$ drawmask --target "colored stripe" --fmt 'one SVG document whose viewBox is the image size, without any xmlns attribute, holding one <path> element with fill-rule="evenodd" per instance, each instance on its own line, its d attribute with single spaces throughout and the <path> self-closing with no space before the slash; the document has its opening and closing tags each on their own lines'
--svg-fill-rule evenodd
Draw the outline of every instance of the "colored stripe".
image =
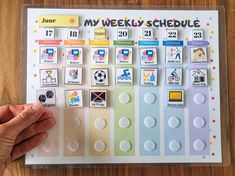
<svg viewBox="0 0 235 176">
<path fill-rule="evenodd" d="M 160 96 L 159 95 L 159 88 L 157 87 L 147 87 L 141 86 L 139 89 L 139 120 L 139 135 L 140 143 L 139 141 L 140 155 L 159 155 L 160 153 L 160 113 L 159 106 L 160 108 L 159 100 Z M 144 95 L 147 93 L 152 93 L 157 96 L 156 97 L 155 103 L 151 104 L 149 104 L 145 103 L 144 99 Z M 147 117 L 150 116 L 156 119 L 156 124 L 155 126 L 151 128 L 147 128 L 144 124 L 144 121 L 146 117 Z M 146 151 L 144 147 L 144 143 L 148 140 L 151 140 L 155 142 L 156 144 L 156 150 L 152 151 Z"/>
<path fill-rule="evenodd" d="M 184 138 L 185 133 L 184 128 L 185 128 L 184 119 L 184 107 L 170 107 L 166 105 L 165 104 L 164 115 L 164 121 L 165 139 L 165 155 L 184 155 L 185 153 L 185 136 Z M 171 140 L 176 140 L 180 142 L 181 146 L 180 150 L 174 152 L 169 149 L 169 144 Z M 176 128 L 171 128 L 168 124 L 168 119 L 172 117 L 178 117 L 176 118 L 180 119 L 180 126 L 179 126 Z M 167 94 L 167 89 L 166 92 Z M 165 100 L 167 99 L 166 97 Z"/>
<path fill-rule="evenodd" d="M 138 46 L 159 46 L 159 41 L 155 40 L 139 40 L 138 42 Z"/>
<path fill-rule="evenodd" d="M 64 40 L 64 45 L 85 45 L 85 40 Z"/>
<path fill-rule="evenodd" d="M 110 44 L 110 40 L 89 40 L 88 42 L 90 46 L 109 46 Z"/>
<path fill-rule="evenodd" d="M 61 40 L 39 40 L 38 43 L 40 45 L 61 45 L 59 44 L 63 41 Z"/>
<path fill-rule="evenodd" d="M 209 130 L 209 106 L 208 87 L 189 87 L 189 119 L 190 145 L 190 154 L 193 155 L 208 155 L 210 154 L 209 139 L 210 141 Z M 206 143 L 206 147 L 204 150 L 200 151 L 198 151 L 194 150 L 193 146 L 193 142 L 197 139 L 200 139 L 204 141 Z M 205 119 L 206 123 L 204 127 L 202 128 L 198 128 L 194 127 L 193 122 L 193 121 L 195 117 L 202 117 Z M 194 102 L 193 98 L 196 93 L 201 93 L 205 95 L 206 99 L 205 103 L 199 105 L 195 103 Z"/>
<path fill-rule="evenodd" d="M 209 45 L 208 41 L 187 41 L 187 45 L 190 46 L 208 46 Z"/>
<path fill-rule="evenodd" d="M 55 107 L 49 107 L 54 116 L 56 121 L 56 125 L 52 128 L 48 134 L 46 141 L 48 141 L 53 148 L 52 151 L 46 152 L 43 148 L 43 144 L 38 147 L 37 150 L 38 150 L 37 155 L 39 157 L 52 157 L 59 156 L 59 147 L 56 146 L 59 146 L 59 115 L 59 107 L 53 106 Z"/>
<path fill-rule="evenodd" d="M 114 40 L 113 43 L 113 45 L 117 45 L 130 46 L 134 46 L 134 40 Z"/>
<path fill-rule="evenodd" d="M 134 99 L 135 95 L 134 87 L 132 86 L 114 86 L 114 133 L 114 139 L 115 155 L 118 156 L 122 156 L 135 155 L 135 97 Z M 131 121 L 131 124 L 129 128 L 125 128 L 125 129 L 119 127 L 119 121 L 122 116 L 128 117 Z M 126 92 L 127 93 L 131 96 L 131 100 L 130 103 L 126 104 L 121 104 L 119 101 L 119 96 L 122 92 Z M 123 140 L 127 140 L 132 143 L 130 144 L 132 145 L 131 149 L 127 152 L 123 152 L 119 147 L 120 143 Z"/>
<path fill-rule="evenodd" d="M 64 156 L 83 156 L 84 154 L 84 113 L 82 108 L 77 108 L 71 109 L 73 108 L 66 108 L 68 109 L 64 109 L 64 150 Z M 68 148 L 68 143 L 73 140 L 75 140 L 78 142 L 79 146 L 78 150 L 73 152 L 71 152 Z M 80 125 L 76 124 L 76 120 L 79 119 L 78 122 L 79 120 Z"/>
<path fill-rule="evenodd" d="M 183 41 L 163 41 L 163 46 L 183 46 Z"/>
<path fill-rule="evenodd" d="M 110 155 L 110 142 L 109 138 L 110 130 L 110 121 L 109 116 L 110 118 L 110 112 L 109 108 L 90 108 L 89 113 L 89 155 L 92 156 L 106 156 Z M 94 145 L 97 140 L 101 140 L 105 143 L 105 147 L 104 151 L 100 152 L 98 152 L 94 149 Z M 98 129 L 93 125 L 95 125 L 95 121 L 97 118 L 101 118 L 105 120 L 106 124 L 104 128 L 102 129 Z"/>
</svg>

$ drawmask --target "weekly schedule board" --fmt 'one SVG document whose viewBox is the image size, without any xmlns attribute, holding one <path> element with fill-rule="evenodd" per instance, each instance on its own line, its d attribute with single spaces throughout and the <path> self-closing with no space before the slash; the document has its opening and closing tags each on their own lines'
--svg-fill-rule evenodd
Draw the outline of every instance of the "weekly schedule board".
<svg viewBox="0 0 235 176">
<path fill-rule="evenodd" d="M 27 8 L 27 103 L 33 103 L 40 102 L 52 111 L 57 123 L 48 133 L 48 138 L 44 143 L 26 155 L 26 164 L 87 164 L 110 163 L 222 163 L 220 112 L 219 42 L 219 15 L 217 10 L 137 10 L 115 9 L 69 9 L 47 8 Z"/>
</svg>

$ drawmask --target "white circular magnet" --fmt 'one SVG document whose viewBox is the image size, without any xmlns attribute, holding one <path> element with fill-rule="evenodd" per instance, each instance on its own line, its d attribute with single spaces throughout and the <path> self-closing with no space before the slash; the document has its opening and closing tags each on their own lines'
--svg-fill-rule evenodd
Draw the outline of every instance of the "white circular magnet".
<svg viewBox="0 0 235 176">
<path fill-rule="evenodd" d="M 204 127 L 206 122 L 204 118 L 200 117 L 196 117 L 195 119 L 194 117 L 193 124 L 196 128 L 203 128 Z"/>
<path fill-rule="evenodd" d="M 78 150 L 79 146 L 79 144 L 77 140 L 72 140 L 68 142 L 67 146 L 68 150 L 72 152 L 76 152 Z"/>
<path fill-rule="evenodd" d="M 106 123 L 105 119 L 101 118 L 97 118 L 95 121 L 94 126 L 95 124 L 95 128 L 100 129 L 101 129 L 105 128 L 106 124 Z"/>
<path fill-rule="evenodd" d="M 121 141 L 119 146 L 121 151 L 128 152 L 131 148 L 131 143 L 130 142 L 126 140 L 123 140 Z"/>
<path fill-rule="evenodd" d="M 206 145 L 204 141 L 200 139 L 197 139 L 193 142 L 193 146 L 196 151 L 201 151 L 205 149 Z"/>
<path fill-rule="evenodd" d="M 100 152 L 104 151 L 106 146 L 105 147 L 105 143 L 101 140 L 97 140 L 94 144 L 94 147 L 95 151 Z"/>
<path fill-rule="evenodd" d="M 176 152 L 180 150 L 181 146 L 181 143 L 179 141 L 175 140 L 171 140 L 169 143 L 169 148 L 172 152 Z"/>
<path fill-rule="evenodd" d="M 45 141 L 42 147 L 43 150 L 48 153 L 53 151 L 55 147 L 53 142 L 46 140 L 48 141 Z"/>
<path fill-rule="evenodd" d="M 155 94 L 151 93 L 147 93 L 144 95 L 144 99 L 145 103 L 149 104 L 153 104 L 155 102 L 156 98 Z"/>
<path fill-rule="evenodd" d="M 144 149 L 149 152 L 154 151 L 156 148 L 156 143 L 154 141 L 150 140 L 146 140 L 144 143 Z"/>
<path fill-rule="evenodd" d="M 200 104 L 204 104 L 206 100 L 206 98 L 204 94 L 200 93 L 197 93 L 195 94 L 193 99 L 195 103 L 199 105 Z"/>
<path fill-rule="evenodd" d="M 129 118 L 125 117 L 121 117 L 119 121 L 119 126 L 122 128 L 128 128 L 130 126 L 131 122 Z"/>
<path fill-rule="evenodd" d="M 154 127 L 156 124 L 156 119 L 155 118 L 151 116 L 147 116 L 146 118 L 145 116 L 144 123 L 145 127 L 150 128 Z"/>
<path fill-rule="evenodd" d="M 177 117 L 172 116 L 172 118 L 171 116 L 168 120 L 168 123 L 169 127 L 174 128 L 176 128 L 180 126 L 180 119 Z"/>
<path fill-rule="evenodd" d="M 73 117 L 71 122 L 72 122 L 73 127 L 75 128 L 79 128 L 81 124 L 81 122 L 79 118 L 77 117 Z"/>
<path fill-rule="evenodd" d="M 124 92 L 119 95 L 119 99 L 120 103 L 124 104 L 128 104 L 131 100 L 131 98 L 130 94 L 129 94 L 125 92 Z"/>
</svg>

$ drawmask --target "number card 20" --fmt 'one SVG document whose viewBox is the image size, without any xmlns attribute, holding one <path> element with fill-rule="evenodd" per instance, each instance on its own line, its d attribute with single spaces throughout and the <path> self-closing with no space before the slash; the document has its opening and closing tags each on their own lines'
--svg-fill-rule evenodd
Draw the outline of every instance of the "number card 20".
<svg viewBox="0 0 235 176">
<path fill-rule="evenodd" d="M 128 40 L 129 36 L 129 31 L 126 27 L 126 29 L 121 28 L 123 29 L 117 29 L 117 39 L 120 40 Z"/>
</svg>

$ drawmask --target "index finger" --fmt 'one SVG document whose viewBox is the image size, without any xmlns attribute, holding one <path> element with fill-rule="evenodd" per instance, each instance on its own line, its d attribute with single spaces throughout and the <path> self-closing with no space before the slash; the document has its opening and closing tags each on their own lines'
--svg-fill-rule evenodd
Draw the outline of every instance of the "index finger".
<svg viewBox="0 0 235 176">
<path fill-rule="evenodd" d="M 21 112 L 25 109 L 25 105 L 2 105 L 4 106 L 0 106 L 0 123 L 4 123 L 10 120 L 15 116 Z"/>
</svg>

